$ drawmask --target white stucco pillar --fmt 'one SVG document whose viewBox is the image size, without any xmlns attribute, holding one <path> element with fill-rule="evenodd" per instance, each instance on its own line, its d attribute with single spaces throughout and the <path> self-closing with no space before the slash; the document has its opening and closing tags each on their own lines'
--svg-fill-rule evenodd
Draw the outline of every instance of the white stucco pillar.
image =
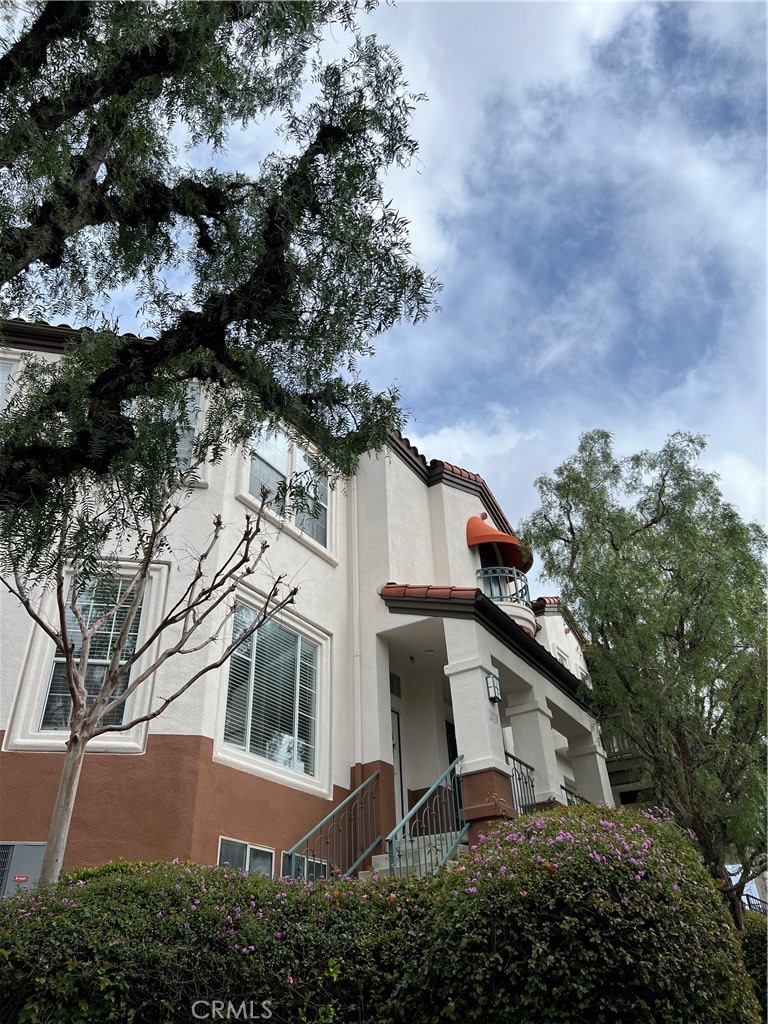
<svg viewBox="0 0 768 1024">
<path fill-rule="evenodd" d="M 490 702 L 487 695 L 486 676 L 497 674 L 492 666 L 477 659 L 450 664 L 444 668 L 450 683 L 451 696 L 458 751 L 464 755 L 462 772 L 472 772 L 491 768 L 506 769 L 501 721 L 497 705 Z"/>
<path fill-rule="evenodd" d="M 754 880 L 758 898 L 764 902 L 768 902 L 768 873 L 764 872 Z"/>
<path fill-rule="evenodd" d="M 542 802 L 553 799 L 559 802 L 563 801 L 559 772 L 552 734 L 552 714 L 543 698 L 538 698 L 532 690 L 530 699 L 526 702 L 507 705 L 506 714 L 513 732 L 516 756 L 531 765 L 534 770 L 534 783 L 536 802 Z"/>
<path fill-rule="evenodd" d="M 506 762 L 499 705 L 489 700 L 486 677 L 497 675 L 488 650 L 483 645 L 483 632 L 471 620 L 445 619 L 444 624 L 448 662 L 443 671 L 449 680 L 457 747 L 463 758 L 460 768 L 463 790 L 462 815 L 470 826 L 469 841 L 474 842 L 490 823 L 512 812 L 513 802 L 510 781 L 510 770 Z"/>
<path fill-rule="evenodd" d="M 588 734 L 582 737 L 569 739 L 568 756 L 573 769 L 576 786 L 579 795 L 593 803 L 603 803 L 609 806 L 613 806 L 611 787 L 606 765 L 606 755 L 599 741 L 592 735 Z"/>
<path fill-rule="evenodd" d="M 490 702 L 485 677 L 499 675 L 491 662 L 490 654 L 480 649 L 475 624 L 465 620 L 445 619 L 444 624 L 448 662 L 443 671 L 449 680 L 458 751 L 463 754 L 462 774 L 489 769 L 497 769 L 508 775 L 505 757 L 499 705 Z"/>
</svg>

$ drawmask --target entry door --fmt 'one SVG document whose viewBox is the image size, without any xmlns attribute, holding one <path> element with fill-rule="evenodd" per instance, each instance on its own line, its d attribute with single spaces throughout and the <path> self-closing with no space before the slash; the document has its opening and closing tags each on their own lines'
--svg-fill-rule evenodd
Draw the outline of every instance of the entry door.
<svg viewBox="0 0 768 1024">
<path fill-rule="evenodd" d="M 391 710 L 393 758 L 396 821 L 400 822 L 404 815 L 403 782 L 401 740 L 400 717 L 399 711 Z"/>
</svg>

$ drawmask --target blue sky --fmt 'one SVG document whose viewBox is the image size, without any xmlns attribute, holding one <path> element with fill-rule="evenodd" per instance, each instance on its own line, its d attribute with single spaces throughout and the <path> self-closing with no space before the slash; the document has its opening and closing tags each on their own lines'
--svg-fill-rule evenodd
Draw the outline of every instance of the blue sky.
<svg viewBox="0 0 768 1024">
<path fill-rule="evenodd" d="M 406 432 L 425 454 L 483 474 L 514 525 L 538 503 L 533 481 L 575 451 L 580 433 L 598 427 L 613 431 L 620 453 L 659 447 L 674 429 L 704 433 L 708 439 L 705 467 L 720 474 L 722 490 L 746 518 L 765 521 L 766 497 L 766 6 L 753 2 L 559 3 L 401 2 L 361 16 L 363 29 L 392 44 L 414 91 L 430 98 L 416 108 L 413 130 L 421 151 L 410 168 L 389 173 L 386 191 L 410 222 L 414 257 L 443 282 L 442 311 L 417 327 L 402 326 L 378 339 L 376 357 L 360 368 L 379 389 L 396 382 L 410 420 Z M 275 118 L 234 133 L 223 163 L 234 169 L 258 174 L 259 162 L 275 144 Z M 344 34 L 330 33 L 329 50 L 342 47 Z M 533 593 L 548 590 L 533 568 Z"/>
<path fill-rule="evenodd" d="M 417 328 L 400 328 L 381 339 L 370 373 L 378 385 L 396 379 L 410 417 L 408 433 L 426 455 L 465 465 L 484 476 L 514 523 L 536 506 L 533 481 L 575 450 L 580 432 L 596 427 L 611 429 L 622 452 L 658 447 L 673 429 L 707 434 L 706 468 L 720 472 L 722 489 L 747 518 L 765 519 L 765 282 L 766 18 L 761 3 L 404 3 L 375 11 L 368 23 L 399 52 L 412 87 L 429 95 L 414 117 L 421 148 L 418 166 L 391 175 L 387 186 L 411 224 L 415 256 L 443 281 L 442 313 Z"/>
</svg>

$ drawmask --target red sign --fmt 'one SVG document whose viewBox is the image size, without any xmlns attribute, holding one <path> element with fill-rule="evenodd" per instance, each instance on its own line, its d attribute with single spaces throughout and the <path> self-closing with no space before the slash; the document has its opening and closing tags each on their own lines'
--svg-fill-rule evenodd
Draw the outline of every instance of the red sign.
<svg viewBox="0 0 768 1024">
<path fill-rule="evenodd" d="M 29 875 L 14 875 L 12 881 L 15 883 L 23 883 L 29 881 Z"/>
</svg>

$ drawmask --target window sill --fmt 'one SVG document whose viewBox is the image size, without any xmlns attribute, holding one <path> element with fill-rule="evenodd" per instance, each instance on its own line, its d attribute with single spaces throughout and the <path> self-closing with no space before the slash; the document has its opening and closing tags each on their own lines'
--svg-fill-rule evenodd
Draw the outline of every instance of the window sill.
<svg viewBox="0 0 768 1024">
<path fill-rule="evenodd" d="M 335 568 L 339 565 L 338 559 L 325 547 L 298 529 L 288 520 L 271 512 L 268 508 L 264 508 L 262 513 L 264 520 L 273 526 L 280 532 L 294 539 Z M 245 491 L 236 495 L 236 499 L 253 511 L 258 512 L 261 506 L 261 502 Z"/>
<path fill-rule="evenodd" d="M 260 757 L 229 747 L 221 746 L 213 753 L 213 761 L 294 789 L 324 797 L 329 799 L 331 795 L 326 784 L 317 778 L 292 771 Z"/>
<path fill-rule="evenodd" d="M 10 732 L 6 733 L 2 750 L 9 752 L 65 752 L 68 738 L 68 734 L 62 730 L 52 730 L 44 732 L 13 737 Z M 146 728 L 137 735 L 136 729 L 130 734 L 97 737 L 86 744 L 86 754 L 93 753 L 144 754 L 146 746 Z"/>
</svg>

